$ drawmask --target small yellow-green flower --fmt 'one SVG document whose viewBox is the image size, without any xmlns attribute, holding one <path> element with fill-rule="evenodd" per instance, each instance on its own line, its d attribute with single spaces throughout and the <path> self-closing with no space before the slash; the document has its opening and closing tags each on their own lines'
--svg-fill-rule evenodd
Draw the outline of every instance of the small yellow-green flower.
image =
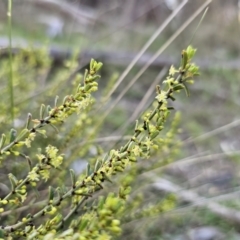
<svg viewBox="0 0 240 240">
<path fill-rule="evenodd" d="M 25 141 L 25 145 L 29 148 L 31 147 L 31 142 L 34 141 L 36 134 L 37 133 L 30 133 L 28 137 Z"/>
<path fill-rule="evenodd" d="M 175 72 L 176 73 L 180 71 L 176 70 L 174 66 L 172 65 L 169 70 L 169 74 L 170 76 L 174 76 Z"/>
<path fill-rule="evenodd" d="M 49 179 L 50 175 L 50 173 L 48 169 L 43 169 L 45 170 L 42 170 L 39 172 L 43 180 L 47 181 Z"/>
<path fill-rule="evenodd" d="M 136 157 L 140 156 L 140 155 L 142 151 L 142 149 L 137 145 L 135 145 L 133 149 L 132 150 L 132 151 L 135 157 L 136 155 Z"/>
<path fill-rule="evenodd" d="M 29 171 L 28 178 L 29 180 L 35 182 L 35 181 L 39 181 L 39 173 L 38 175 L 34 169 L 30 172 Z"/>
<path fill-rule="evenodd" d="M 166 103 L 167 101 L 167 95 L 165 91 L 161 91 L 161 93 L 156 96 L 156 98 L 158 101 L 159 102 Z"/>
<path fill-rule="evenodd" d="M 153 143 L 149 137 L 146 137 L 146 141 L 144 142 L 147 147 L 147 149 L 151 149 L 150 148 L 153 144 Z"/>
<path fill-rule="evenodd" d="M 55 147 L 50 145 L 46 147 L 46 152 L 47 154 L 51 159 L 56 157 L 58 152 L 58 149 Z"/>
<path fill-rule="evenodd" d="M 63 160 L 63 156 L 61 155 L 59 155 L 59 156 L 52 159 L 50 160 L 52 161 L 50 161 L 52 165 L 56 168 L 60 167 L 61 163 L 62 165 Z"/>
</svg>

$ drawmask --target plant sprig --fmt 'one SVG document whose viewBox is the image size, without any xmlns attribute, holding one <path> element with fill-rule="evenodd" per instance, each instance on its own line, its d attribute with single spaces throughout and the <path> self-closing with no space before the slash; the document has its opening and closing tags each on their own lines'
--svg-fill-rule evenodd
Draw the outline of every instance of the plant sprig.
<svg viewBox="0 0 240 240">
<path fill-rule="evenodd" d="M 40 226 L 35 232 L 36 236 L 46 231 L 46 229 L 59 229 L 87 199 L 92 197 L 95 192 L 103 188 L 104 181 L 112 182 L 112 177 L 119 172 L 124 172 L 127 167 L 136 162 L 140 158 L 149 158 L 151 149 L 155 146 L 155 140 L 163 128 L 172 107 L 168 107 L 169 99 L 175 101 L 175 93 L 184 89 L 189 96 L 187 84 L 192 82 L 193 77 L 199 74 L 198 67 L 190 61 L 194 55 L 196 50 L 190 46 L 182 52 L 182 58 L 180 67 L 176 69 L 172 66 L 169 71 L 169 75 L 164 82 L 164 87 L 157 86 L 157 97 L 156 95 L 157 106 L 151 111 L 146 114 L 142 123 L 136 122 L 135 130 L 130 140 L 124 146 L 117 150 L 111 150 L 104 158 L 100 158 L 96 163 L 94 169 L 88 168 L 86 175 L 82 180 L 77 180 L 73 172 L 71 172 L 72 186 L 65 193 L 59 194 L 51 188 L 49 190 L 50 199 L 47 205 L 30 217 L 10 226 L 2 227 L 2 231 L 6 233 L 16 232 L 24 226 L 29 224 L 34 220 L 48 213 L 56 216 L 52 219 L 59 218 L 55 221 L 48 221 Z M 85 74 L 83 87 L 79 86 L 75 95 L 66 97 L 63 103 L 60 107 L 56 107 L 48 111 L 48 116 L 40 120 L 34 127 L 29 130 L 30 133 L 34 133 L 40 128 L 48 124 L 60 122 L 64 120 L 79 107 L 78 103 L 83 104 L 89 96 L 89 92 L 96 91 L 96 80 L 99 76 L 95 75 L 96 71 L 100 67 L 95 61 L 91 61 L 90 68 L 90 72 Z M 71 198 L 72 203 L 72 207 L 65 218 L 55 214 L 58 208 L 66 198 Z M 12 143 L 4 147 L 2 150 L 7 151 L 16 144 L 14 140 Z M 119 192 L 120 198 L 123 193 Z"/>
<path fill-rule="evenodd" d="M 58 97 L 55 98 L 55 105 L 52 109 L 49 105 L 47 108 L 42 104 L 40 108 L 40 119 L 36 119 L 32 120 L 32 116 L 29 112 L 27 119 L 26 126 L 18 136 L 15 128 L 10 131 L 9 143 L 6 145 L 4 145 L 6 141 L 6 135 L 2 134 L 0 141 L 0 159 L 4 159 L 4 155 L 7 156 L 14 152 L 15 155 L 19 155 L 19 151 L 12 151 L 13 147 L 20 147 L 24 145 L 30 147 L 31 143 L 34 139 L 37 133 L 45 135 L 46 130 L 39 130 L 47 125 L 49 125 L 55 128 L 54 124 L 60 123 L 67 119 L 71 115 L 75 112 L 79 112 L 90 104 L 91 100 L 91 93 L 97 91 L 98 87 L 98 83 L 96 82 L 101 76 L 97 74 L 103 64 L 92 59 L 90 63 L 90 69 L 85 71 L 84 80 L 83 85 L 79 84 L 75 94 L 66 96 L 63 100 L 63 103 L 59 106 L 57 106 Z M 34 122 L 34 126 L 30 128 L 30 121 Z M 47 116 L 44 116 L 47 109 Z"/>
</svg>

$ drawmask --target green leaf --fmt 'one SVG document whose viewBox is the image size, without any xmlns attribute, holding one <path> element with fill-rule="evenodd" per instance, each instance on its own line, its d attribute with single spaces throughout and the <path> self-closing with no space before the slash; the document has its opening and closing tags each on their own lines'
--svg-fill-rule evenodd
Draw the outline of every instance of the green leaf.
<svg viewBox="0 0 240 240">
<path fill-rule="evenodd" d="M 47 108 L 47 112 L 49 113 L 52 109 L 50 105 L 48 105 Z"/>
<path fill-rule="evenodd" d="M 108 153 L 106 153 L 103 159 L 103 162 L 106 162 L 109 156 Z"/>
<path fill-rule="evenodd" d="M 97 172 L 99 168 L 100 168 L 102 164 L 101 160 L 97 160 L 95 164 L 94 171 Z"/>
<path fill-rule="evenodd" d="M 57 103 L 59 98 L 59 96 L 56 96 L 55 99 L 54 106 L 57 107 Z"/>
<path fill-rule="evenodd" d="M 102 68 L 103 64 L 102 62 L 98 62 L 95 67 L 95 70 L 98 71 Z"/>
<path fill-rule="evenodd" d="M 89 222 L 89 220 L 88 219 L 84 219 L 82 218 L 80 223 L 79 226 L 79 230 L 80 232 L 84 230 L 87 226 Z"/>
<path fill-rule="evenodd" d="M 6 135 L 4 134 L 2 134 L 0 142 L 0 150 L 1 150 L 5 143 L 6 139 Z"/>
<path fill-rule="evenodd" d="M 6 237 L 2 229 L 0 229 L 0 238 L 3 239 Z"/>
<path fill-rule="evenodd" d="M 42 120 L 44 117 L 45 110 L 46 108 L 44 104 L 41 104 L 40 111 L 40 119 Z"/>
<path fill-rule="evenodd" d="M 10 137 L 9 141 L 10 143 L 14 141 L 15 141 L 17 133 L 18 132 L 14 129 L 11 129 L 10 132 Z"/>
<path fill-rule="evenodd" d="M 184 86 L 181 84 L 179 84 L 173 87 L 173 91 L 176 91 L 184 89 Z"/>
<path fill-rule="evenodd" d="M 186 52 L 188 56 L 189 60 L 193 58 L 197 50 L 198 49 L 194 49 L 191 45 L 187 47 Z"/>
<path fill-rule="evenodd" d="M 200 75 L 199 71 L 199 67 L 197 66 L 193 63 L 189 66 L 188 71 L 189 72 L 194 76 L 196 76 Z"/>
<path fill-rule="evenodd" d="M 73 169 L 70 169 L 70 174 L 72 186 L 75 186 L 76 181 L 76 177 Z"/>
<path fill-rule="evenodd" d="M 13 192 L 16 188 L 18 184 L 18 181 L 16 177 L 11 173 L 8 174 L 8 175 L 11 185 L 11 189 Z"/>
<path fill-rule="evenodd" d="M 90 176 L 91 175 L 91 171 L 90 164 L 88 162 L 86 172 L 87 176 Z"/>
<path fill-rule="evenodd" d="M 173 101 L 177 100 L 173 97 L 174 96 L 169 95 L 169 98 Z"/>
<path fill-rule="evenodd" d="M 95 61 L 96 60 L 92 59 L 90 61 L 90 69 L 91 71 L 94 67 Z"/>
<path fill-rule="evenodd" d="M 26 126 L 27 130 L 29 128 L 32 118 L 32 114 L 30 113 L 28 113 L 27 121 Z"/>
<path fill-rule="evenodd" d="M 188 97 L 190 96 L 190 93 L 188 88 L 186 84 L 182 84 L 184 87 L 185 92 Z"/>
<path fill-rule="evenodd" d="M 88 70 L 86 68 L 84 75 L 84 83 L 86 81 L 88 74 Z"/>
<path fill-rule="evenodd" d="M 48 200 L 49 202 L 53 200 L 54 196 L 54 190 L 52 186 L 49 186 L 49 190 L 48 194 L 49 192 L 48 196 Z"/>
<path fill-rule="evenodd" d="M 99 210 L 103 209 L 104 204 L 105 202 L 105 198 L 102 196 L 100 196 L 98 202 L 98 208 Z"/>
<path fill-rule="evenodd" d="M 20 140 L 28 133 L 29 133 L 29 131 L 26 127 L 25 130 L 24 128 L 16 138 L 15 141 L 19 141 Z"/>
<path fill-rule="evenodd" d="M 32 163 L 30 158 L 28 157 L 30 156 L 25 156 L 26 159 L 29 167 L 29 171 L 33 170 L 32 169 Z"/>
<path fill-rule="evenodd" d="M 184 50 L 182 52 L 182 56 L 181 65 L 182 69 L 185 69 L 189 59 L 187 52 Z"/>
<path fill-rule="evenodd" d="M 111 179 L 107 176 L 108 175 L 104 173 L 104 179 L 109 182 L 112 183 Z"/>
</svg>

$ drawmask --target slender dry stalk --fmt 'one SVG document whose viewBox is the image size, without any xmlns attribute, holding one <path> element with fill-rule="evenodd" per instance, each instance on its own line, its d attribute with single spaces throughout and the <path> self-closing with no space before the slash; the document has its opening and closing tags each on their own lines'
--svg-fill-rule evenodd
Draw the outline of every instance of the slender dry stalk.
<svg viewBox="0 0 240 240">
<path fill-rule="evenodd" d="M 8 81 L 9 89 L 10 103 L 10 107 L 11 119 L 13 127 L 14 127 L 14 99 L 13 82 L 13 77 L 12 60 L 12 0 L 8 0 L 8 10 L 7 14 L 8 18 L 8 30 L 9 48 L 8 46 L 9 52 L 9 76 Z"/>
<path fill-rule="evenodd" d="M 236 127 L 240 125 L 240 119 L 238 119 L 230 123 L 224 125 L 220 127 L 208 132 L 201 135 L 197 137 L 193 138 L 192 137 L 187 139 L 182 142 L 184 144 L 190 144 L 190 143 L 202 141 L 207 139 L 211 137 L 226 131 L 227 130 L 231 129 L 232 128 Z"/>
<path fill-rule="evenodd" d="M 135 110 L 125 123 L 118 129 L 111 135 L 118 135 L 122 133 L 123 134 L 129 125 L 133 122 L 138 118 L 140 114 L 146 106 L 146 104 L 149 100 L 156 88 L 156 85 L 160 82 L 167 72 L 167 68 L 163 68 L 157 76 L 150 86 L 148 90 L 142 99 L 139 103 Z"/>
<path fill-rule="evenodd" d="M 145 64 L 135 76 L 127 85 L 119 95 L 107 109 L 102 118 L 100 121 L 101 122 L 105 119 L 112 110 L 127 92 L 133 85 L 142 75 L 148 68 L 163 52 L 187 27 L 211 2 L 211 0 L 208 0 L 191 15 L 175 33 L 169 38 L 165 44 L 163 44 L 161 48 L 153 55 L 151 59 L 149 59 L 149 62 Z"/>
<path fill-rule="evenodd" d="M 106 97 L 106 99 L 109 99 L 110 97 L 117 88 L 125 78 L 137 62 L 150 46 L 162 32 L 174 18 L 179 12 L 186 4 L 188 1 L 189 0 L 184 0 L 179 6 L 166 20 L 155 32 L 135 57 L 128 66 L 125 70 L 121 75 L 116 83 L 113 87 L 112 89 Z"/>
<path fill-rule="evenodd" d="M 211 0 L 208 0 L 200 6 L 182 25 L 161 47 L 149 60 L 140 70 L 121 92 L 118 96 L 106 110 L 98 121 L 98 123 L 93 129 L 91 133 L 87 136 L 85 141 L 88 141 L 91 137 L 94 132 L 101 126 L 103 122 L 109 114 L 119 102 L 122 98 L 133 85 L 142 75 L 148 68 L 162 53 L 184 30 L 188 27 L 190 23 L 192 23 L 194 19 L 196 19 L 199 14 L 211 3 Z"/>
<path fill-rule="evenodd" d="M 211 212 L 228 221 L 239 224 L 240 222 L 240 212 L 234 209 L 229 208 L 222 205 L 206 198 L 205 197 L 201 197 L 196 193 L 190 190 L 187 190 L 183 189 L 179 186 L 167 180 L 162 178 L 158 178 L 157 176 L 151 176 L 151 178 L 154 178 L 154 185 L 153 183 L 154 188 L 158 190 L 176 194 L 177 197 L 181 199 L 190 203 L 191 203 L 191 207 L 198 207 L 202 208 L 202 207 L 206 208 Z"/>
</svg>

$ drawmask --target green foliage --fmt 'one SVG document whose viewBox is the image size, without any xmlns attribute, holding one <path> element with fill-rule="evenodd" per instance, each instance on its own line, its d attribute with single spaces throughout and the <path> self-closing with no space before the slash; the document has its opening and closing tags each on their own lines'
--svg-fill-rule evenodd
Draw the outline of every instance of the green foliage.
<svg viewBox="0 0 240 240">
<path fill-rule="evenodd" d="M 194 76 L 198 75 L 198 67 L 191 62 L 196 50 L 189 46 L 182 54 L 182 60 L 179 68 L 171 67 L 162 87 L 157 86 L 157 94 L 151 108 L 137 121 L 131 137 L 123 146 L 105 151 L 101 146 L 94 143 L 98 132 L 91 133 L 92 126 L 98 125 L 98 118 L 94 106 L 99 103 L 92 95 L 98 88 L 99 72 L 103 64 L 92 59 L 88 68 L 82 77 L 76 70 L 78 66 L 74 59 L 64 67 L 56 70 L 51 68 L 51 61 L 42 49 L 36 55 L 29 51 L 22 51 L 13 58 L 14 84 L 16 94 L 23 97 L 29 90 L 38 89 L 39 85 L 32 79 L 45 79 L 41 90 L 16 107 L 15 112 L 16 119 L 22 119 L 24 114 L 26 120 L 23 127 L 12 129 L 7 133 L 3 128 L 0 143 L 1 173 L 2 191 L 0 203 L 1 229 L 1 237 L 5 239 L 19 239 L 23 238 L 32 239 L 114 239 L 129 232 L 128 223 L 137 219 L 156 216 L 174 208 L 177 199 L 172 195 L 162 196 L 159 200 L 146 204 L 146 196 L 153 194 L 148 191 L 140 191 L 139 186 L 147 180 L 141 180 L 142 173 L 161 167 L 172 161 L 179 150 L 179 144 L 176 137 L 178 131 L 179 113 L 175 115 L 167 132 L 163 130 L 173 108 L 169 101 L 174 101 L 177 93 L 183 90 L 189 95 L 188 84 L 193 82 Z M 78 174 L 71 168 L 71 164 L 80 159 L 88 159 L 88 164 L 85 171 Z M 8 109 L 4 104 L 1 108 L 2 118 L 7 122 Z M 50 104 L 52 95 L 58 92 L 62 95 L 55 98 L 54 104 Z M 0 71 L 3 80 L 5 75 L 3 66 L 7 63 L 3 61 Z M 22 71 L 27 71 L 25 79 L 17 75 Z M 39 117 L 35 118 L 37 105 L 40 105 Z M 46 81 L 48 75 L 51 75 L 51 80 Z M 28 113 L 29 109 L 33 109 L 34 113 Z M 69 94 L 70 86 L 70 82 L 73 89 Z M 95 153 L 91 153 L 92 148 L 96 149 Z M 3 94 L 7 96 L 7 92 L 3 90 Z"/>
</svg>

